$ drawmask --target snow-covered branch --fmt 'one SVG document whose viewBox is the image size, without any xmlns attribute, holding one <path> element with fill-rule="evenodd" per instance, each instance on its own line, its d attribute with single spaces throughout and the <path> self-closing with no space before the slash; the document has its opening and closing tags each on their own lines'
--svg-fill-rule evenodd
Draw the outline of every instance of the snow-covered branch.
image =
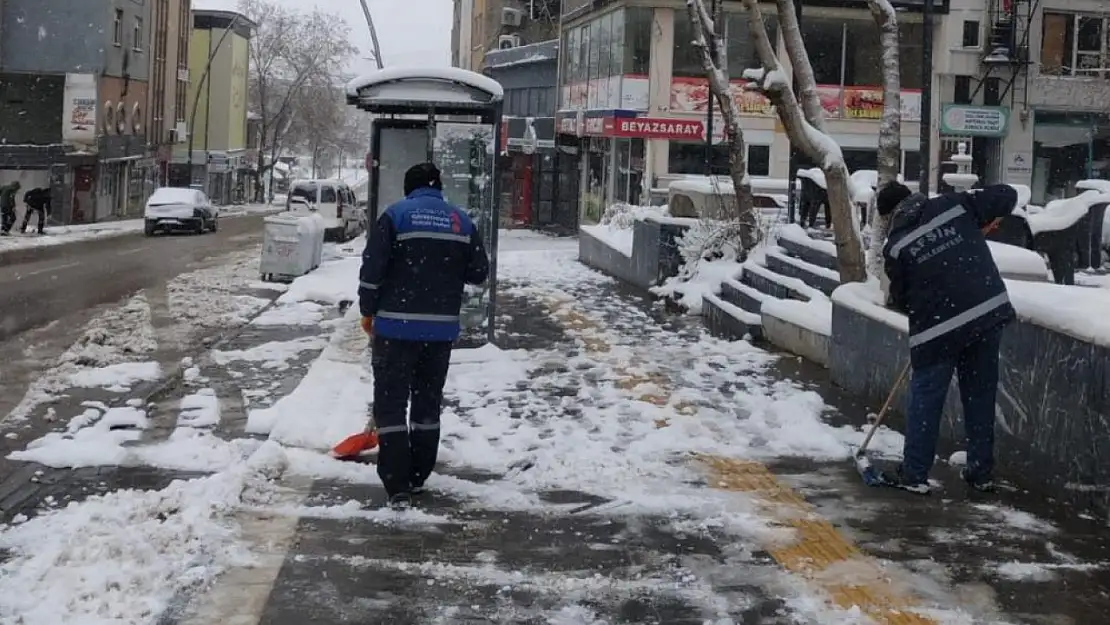
<svg viewBox="0 0 1110 625">
<path fill-rule="evenodd" d="M 801 35 L 792 0 L 776 0 L 781 28 L 799 91 L 803 94 L 803 100 L 799 100 L 789 82 L 767 33 L 758 0 L 744 0 L 748 18 L 750 36 L 762 65 L 761 72 L 753 72 L 749 75 L 760 79 L 751 86 L 766 95 L 773 105 L 793 145 L 819 164 L 826 177 L 840 276 L 843 282 L 867 280 L 859 223 L 851 195 L 848 172 L 839 146 L 824 130 L 824 114 L 817 94 L 815 77 Z"/>
<path fill-rule="evenodd" d="M 723 20 L 723 2 L 718 7 L 717 15 L 710 16 L 703 0 L 686 0 L 687 11 L 694 35 L 693 45 L 699 50 L 712 98 L 716 100 L 721 111 L 729 147 L 730 176 L 733 182 L 736 197 L 735 214 L 730 216 L 738 223 L 739 243 L 745 254 L 755 246 L 758 230 L 758 221 L 749 179 L 747 173 L 746 148 L 740 122 L 740 110 L 731 92 L 724 39 L 714 25 Z"/>
</svg>

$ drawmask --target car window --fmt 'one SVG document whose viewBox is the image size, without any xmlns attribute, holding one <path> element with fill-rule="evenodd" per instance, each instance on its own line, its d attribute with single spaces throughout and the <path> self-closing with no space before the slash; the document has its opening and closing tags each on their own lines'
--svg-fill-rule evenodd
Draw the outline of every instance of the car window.
<svg viewBox="0 0 1110 625">
<path fill-rule="evenodd" d="M 317 187 L 313 184 L 300 184 L 295 185 L 291 193 L 291 197 L 300 197 L 312 203 L 316 203 Z"/>
<path fill-rule="evenodd" d="M 321 188 L 321 196 L 320 201 L 325 204 L 332 203 L 337 203 L 336 188 L 329 186 L 325 186 Z"/>
</svg>

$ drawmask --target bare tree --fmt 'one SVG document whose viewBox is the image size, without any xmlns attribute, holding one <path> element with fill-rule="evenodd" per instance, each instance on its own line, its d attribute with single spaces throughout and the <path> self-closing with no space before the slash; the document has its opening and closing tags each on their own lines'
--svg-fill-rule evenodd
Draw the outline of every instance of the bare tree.
<svg viewBox="0 0 1110 625">
<path fill-rule="evenodd" d="M 711 95 L 717 102 L 722 113 L 726 136 L 729 143 L 729 157 L 730 173 L 735 193 L 735 204 L 731 206 L 725 201 L 726 220 L 735 223 L 741 251 L 744 255 L 753 248 L 757 241 L 758 219 L 747 171 L 745 143 L 740 123 L 740 111 L 732 95 L 727 64 L 727 57 L 722 30 L 718 27 L 723 24 L 723 1 L 717 4 L 715 14 L 710 15 L 703 0 L 687 0 L 687 10 L 694 34 L 693 44 L 700 52 Z"/>
<path fill-rule="evenodd" d="M 301 116 L 316 114 L 311 108 L 299 109 L 297 105 L 304 91 L 318 85 L 337 84 L 344 62 L 358 50 L 349 43 L 350 28 L 340 17 L 314 9 L 310 14 L 291 10 L 272 0 L 241 0 L 240 11 L 258 25 L 249 46 L 250 97 L 252 109 L 259 113 L 262 149 L 259 150 L 257 172 L 260 177 L 268 173 L 272 176 L 272 167 L 286 145 L 286 138 Z M 260 193 L 263 185 L 257 185 Z"/>
<path fill-rule="evenodd" d="M 818 95 L 815 77 L 801 33 L 793 0 L 776 0 L 778 17 L 787 52 L 799 89 L 799 95 L 795 94 L 767 33 L 758 0 L 743 0 L 748 13 L 749 35 L 756 47 L 762 68 L 745 71 L 745 77 L 753 81 L 749 87 L 765 94 L 771 101 L 792 143 L 819 165 L 826 177 L 840 277 L 842 282 L 867 280 L 858 216 L 849 189 L 849 176 L 840 148 L 826 132 L 824 115 Z"/>
<path fill-rule="evenodd" d="M 877 189 L 896 181 L 900 172 L 901 154 L 901 100 L 899 44 L 899 26 L 896 12 L 888 0 L 868 0 L 868 6 L 879 29 L 882 54 L 883 110 L 880 126 L 878 148 L 878 178 Z M 871 221 L 871 231 L 869 273 L 880 277 L 883 272 L 882 250 L 889 232 L 890 222 L 888 216 L 881 216 L 877 213 L 873 196 L 869 210 Z"/>
</svg>

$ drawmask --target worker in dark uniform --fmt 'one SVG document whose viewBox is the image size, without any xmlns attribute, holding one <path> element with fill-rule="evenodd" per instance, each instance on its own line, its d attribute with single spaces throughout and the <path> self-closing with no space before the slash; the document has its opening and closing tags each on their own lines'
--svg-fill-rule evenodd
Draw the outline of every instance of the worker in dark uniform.
<svg viewBox="0 0 1110 625">
<path fill-rule="evenodd" d="M 47 215 L 50 211 L 51 195 L 51 189 L 39 187 L 28 191 L 24 196 L 23 201 L 27 208 L 20 229 L 21 233 L 25 233 L 33 213 L 37 213 L 38 219 L 37 233 L 43 235 Z"/>
<path fill-rule="evenodd" d="M 460 334 L 460 311 L 466 284 L 481 284 L 487 279 L 490 264 L 477 227 L 466 213 L 444 201 L 440 171 L 431 162 L 410 167 L 404 177 L 405 198 L 386 209 L 368 237 L 360 273 L 359 296 L 363 329 L 371 335 L 374 382 L 373 418 L 379 438 L 378 472 L 393 507 L 408 507 L 414 494 L 419 494 L 434 467 L 438 453 L 441 404 L 453 344 Z"/>
<path fill-rule="evenodd" d="M 896 475 L 886 477 L 889 484 L 921 495 L 929 493 L 928 474 L 933 464 L 944 405 L 954 371 L 957 375 L 965 422 L 968 464 L 961 474 L 970 487 L 984 491 L 992 489 L 994 432 L 1000 346 L 1003 329 L 1017 316 L 982 230 L 1013 211 L 1017 201 L 1016 191 L 1008 185 L 996 185 L 969 192 L 947 194 L 928 199 L 898 183 L 890 183 L 878 192 L 876 203 L 879 215 L 891 215 L 891 230 L 884 248 L 885 271 L 889 280 L 888 305 L 908 315 L 911 374 L 903 459 Z"/>
</svg>

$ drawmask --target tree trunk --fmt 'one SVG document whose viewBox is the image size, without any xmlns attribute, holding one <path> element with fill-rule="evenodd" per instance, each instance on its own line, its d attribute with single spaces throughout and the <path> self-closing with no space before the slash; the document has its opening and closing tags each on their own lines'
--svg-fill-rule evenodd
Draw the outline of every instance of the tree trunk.
<svg viewBox="0 0 1110 625">
<path fill-rule="evenodd" d="M 878 190 L 889 183 L 897 181 L 901 160 L 901 125 L 899 32 L 897 15 L 888 0 L 868 0 L 870 11 L 880 31 L 884 101 L 878 144 Z M 879 216 L 873 197 L 869 207 L 871 230 L 868 269 L 870 274 L 884 279 L 883 249 L 890 230 L 890 216 Z"/>
<path fill-rule="evenodd" d="M 726 136 L 729 142 L 729 154 L 730 176 L 734 186 L 735 204 L 726 218 L 737 222 L 742 252 L 745 257 L 758 242 L 758 218 L 747 172 L 746 147 L 740 123 L 740 112 L 732 95 L 727 70 L 727 55 L 716 22 L 723 18 L 723 0 L 719 6 L 716 15 L 710 17 L 703 0 L 687 0 L 687 10 L 695 37 L 694 45 L 701 51 L 702 64 L 706 72 L 710 92 L 721 110 Z M 712 141 L 712 137 L 707 136 L 707 141 Z"/>
<path fill-rule="evenodd" d="M 743 0 L 748 13 L 750 37 L 754 44 L 763 68 L 746 74 L 757 83 L 757 90 L 762 91 L 771 101 L 792 143 L 817 163 L 825 174 L 841 283 L 865 281 L 867 276 L 857 213 L 851 200 L 847 169 L 839 146 L 824 132 L 824 118 L 817 95 L 815 81 L 795 15 L 793 0 L 777 0 L 782 32 L 793 68 L 800 73 L 796 76 L 801 91 L 810 105 L 804 106 L 795 95 L 767 34 L 758 0 Z"/>
</svg>

